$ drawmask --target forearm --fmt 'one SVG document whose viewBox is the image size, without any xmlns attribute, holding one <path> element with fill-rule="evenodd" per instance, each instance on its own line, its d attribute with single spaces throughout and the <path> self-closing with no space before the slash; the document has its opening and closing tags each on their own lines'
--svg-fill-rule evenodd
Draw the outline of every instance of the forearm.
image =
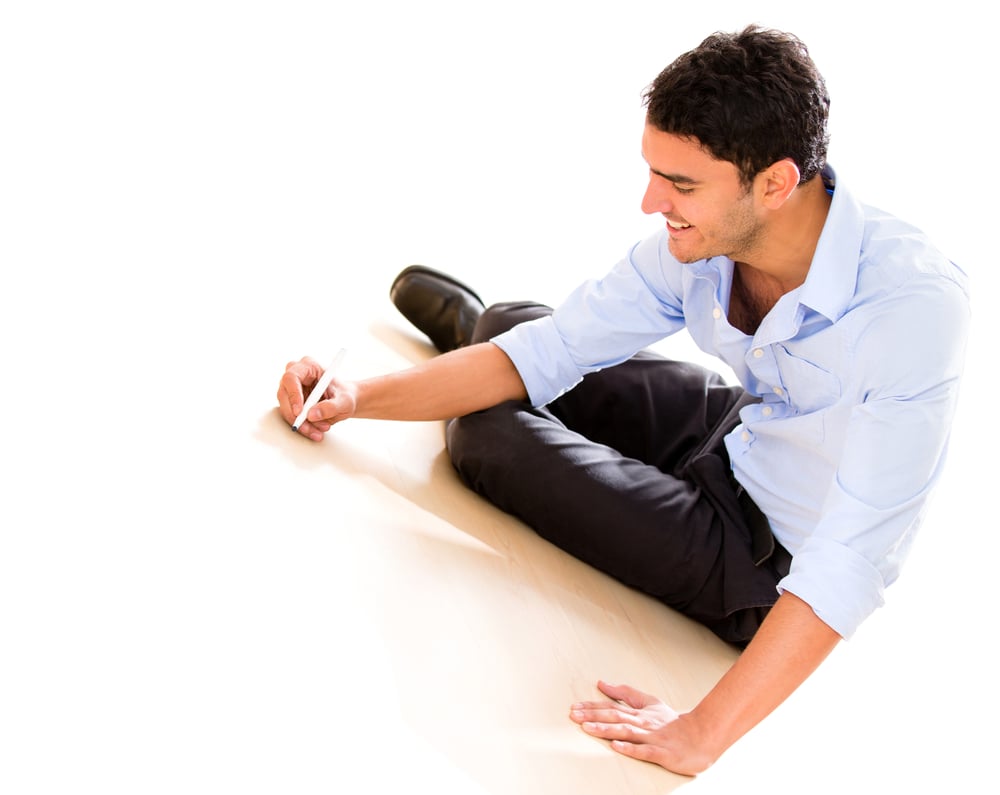
<svg viewBox="0 0 1000 795">
<path fill-rule="evenodd" d="M 354 416 L 359 418 L 405 420 L 441 420 L 463 415 L 495 405 L 506 400 L 523 399 L 527 396 L 523 383 L 511 361 L 501 349 L 491 343 L 481 343 L 444 354 L 410 369 L 361 381 L 357 386 L 357 408 Z"/>
<path fill-rule="evenodd" d="M 684 717 L 702 737 L 712 757 L 711 762 L 782 703 L 827 657 L 840 639 L 839 635 L 817 617 L 810 606 L 794 595 L 787 592 L 781 596 L 740 658 L 696 708 Z"/>
</svg>

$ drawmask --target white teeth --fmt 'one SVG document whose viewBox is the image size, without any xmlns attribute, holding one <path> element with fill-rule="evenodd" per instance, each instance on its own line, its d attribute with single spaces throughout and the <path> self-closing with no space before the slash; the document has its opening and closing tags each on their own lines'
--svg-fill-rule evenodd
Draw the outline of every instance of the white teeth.
<svg viewBox="0 0 1000 795">
<path fill-rule="evenodd" d="M 691 224 L 677 222 L 673 221 L 668 218 L 667 222 L 670 227 L 676 229 L 683 229 L 688 228 Z"/>
</svg>

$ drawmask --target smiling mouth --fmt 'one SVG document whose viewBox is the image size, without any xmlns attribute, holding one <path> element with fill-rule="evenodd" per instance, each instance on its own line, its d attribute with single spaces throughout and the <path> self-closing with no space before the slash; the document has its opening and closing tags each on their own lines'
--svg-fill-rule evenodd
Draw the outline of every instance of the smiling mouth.
<svg viewBox="0 0 1000 795">
<path fill-rule="evenodd" d="M 675 221 L 669 218 L 666 218 L 666 222 L 671 229 L 677 230 L 681 230 L 689 228 L 690 224 L 683 222 Z"/>
</svg>

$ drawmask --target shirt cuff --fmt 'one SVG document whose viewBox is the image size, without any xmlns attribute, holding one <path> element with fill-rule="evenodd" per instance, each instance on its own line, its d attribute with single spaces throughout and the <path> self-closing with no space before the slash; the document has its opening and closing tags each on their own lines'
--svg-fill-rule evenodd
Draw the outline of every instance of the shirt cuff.
<svg viewBox="0 0 1000 795">
<path fill-rule="evenodd" d="M 795 553 L 789 574 L 778 583 L 778 593 L 790 592 L 809 604 L 819 618 L 845 639 L 850 638 L 865 619 L 884 603 L 884 585 L 880 572 L 863 557 L 842 544 L 824 538 L 811 538 Z"/>
<path fill-rule="evenodd" d="M 547 404 L 579 383 L 583 375 L 568 353 L 551 317 L 547 316 L 522 323 L 490 340 L 502 350 L 512 361 L 527 390 L 531 404 L 536 407 Z"/>
</svg>

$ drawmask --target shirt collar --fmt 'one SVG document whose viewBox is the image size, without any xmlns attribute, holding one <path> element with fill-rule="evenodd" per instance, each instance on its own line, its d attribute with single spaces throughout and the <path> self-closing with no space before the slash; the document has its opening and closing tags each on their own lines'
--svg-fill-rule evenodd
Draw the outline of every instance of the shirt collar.
<svg viewBox="0 0 1000 795">
<path fill-rule="evenodd" d="M 836 174 L 828 164 L 821 173 L 828 189 L 833 189 L 831 205 L 805 281 L 800 289 L 799 302 L 835 322 L 847 311 L 856 289 L 864 229 L 864 216 L 862 207 L 845 186 L 836 184 Z"/>
</svg>

